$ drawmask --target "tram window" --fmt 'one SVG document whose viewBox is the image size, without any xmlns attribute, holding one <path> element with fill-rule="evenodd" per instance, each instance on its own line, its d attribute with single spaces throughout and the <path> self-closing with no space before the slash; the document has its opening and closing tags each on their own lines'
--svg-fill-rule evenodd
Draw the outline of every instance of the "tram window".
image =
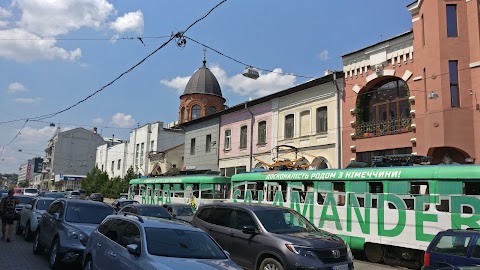
<svg viewBox="0 0 480 270">
<path fill-rule="evenodd" d="M 357 197 L 358 201 L 360 207 L 364 207 L 365 203 L 364 204 L 365 199 L 361 197 Z"/>
<path fill-rule="evenodd" d="M 428 182 L 410 182 L 410 194 L 413 195 L 422 195 L 429 194 L 429 187 Z"/>
<path fill-rule="evenodd" d="M 345 204 L 345 182 L 334 182 L 333 185 L 333 190 L 335 195 L 335 199 L 337 203 L 337 205 L 342 206 L 346 205 Z"/>
<path fill-rule="evenodd" d="M 286 198 L 287 187 L 287 183 L 285 182 L 279 182 L 281 183 L 275 182 L 269 182 L 267 188 L 267 201 L 274 201 L 276 192 L 279 191 L 281 192 L 283 197 L 283 201 L 285 202 Z"/>
<path fill-rule="evenodd" d="M 300 197 L 300 203 L 304 203 L 308 192 L 314 192 L 314 186 L 313 182 L 309 181 L 304 181 L 306 182 L 292 182 L 291 185 L 291 191 L 294 192 L 298 192 Z"/>
<path fill-rule="evenodd" d="M 214 191 L 215 199 L 229 199 L 230 191 L 230 184 L 214 184 Z"/>
<path fill-rule="evenodd" d="M 404 199 L 404 201 L 408 210 L 414 210 L 414 199 Z"/>
<path fill-rule="evenodd" d="M 383 183 L 381 182 L 369 182 L 369 193 L 383 193 Z"/>
<path fill-rule="evenodd" d="M 391 209 L 397 209 L 395 205 L 394 204 L 389 202 L 388 204 L 388 208 Z"/>
<path fill-rule="evenodd" d="M 239 185 L 234 186 L 234 190 L 239 190 L 240 192 L 239 197 L 238 195 L 237 199 L 242 199 L 243 201 L 245 194 L 245 184 L 243 183 L 241 184 L 237 184 Z"/>
<path fill-rule="evenodd" d="M 327 193 L 323 191 L 319 191 L 317 195 L 317 202 L 319 205 L 323 205 L 326 198 L 326 195 Z"/>
<path fill-rule="evenodd" d="M 193 194 L 195 197 L 195 198 L 199 198 L 199 184 L 193 184 L 192 190 Z"/>
<path fill-rule="evenodd" d="M 480 182 L 464 182 L 463 193 L 465 195 L 480 195 Z"/>
<path fill-rule="evenodd" d="M 473 212 L 473 210 L 471 206 L 465 205 L 462 207 L 462 213 L 467 214 L 472 214 Z"/>
<path fill-rule="evenodd" d="M 449 200 L 447 199 L 441 199 L 439 205 L 436 205 L 436 207 L 437 211 L 444 212 L 448 212 L 450 211 L 449 206 Z"/>
<path fill-rule="evenodd" d="M 259 191 L 263 191 L 265 184 L 264 182 L 255 182 L 257 183 L 253 184 L 251 188 L 249 187 L 252 191 L 252 199 L 258 201 L 258 200 L 262 201 L 264 199 L 262 198 L 258 198 L 259 194 Z"/>
</svg>

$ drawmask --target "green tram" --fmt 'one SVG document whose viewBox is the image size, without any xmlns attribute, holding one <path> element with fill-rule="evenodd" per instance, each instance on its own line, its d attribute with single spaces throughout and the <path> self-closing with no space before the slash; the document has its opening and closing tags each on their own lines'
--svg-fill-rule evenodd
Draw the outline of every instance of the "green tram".
<svg viewBox="0 0 480 270">
<path fill-rule="evenodd" d="M 230 184 L 231 182 L 230 177 L 226 177 L 208 174 L 197 174 L 195 175 L 161 176 L 161 177 L 132 179 L 129 183 L 129 187 L 128 198 L 136 200 L 144 204 L 152 204 L 181 203 L 186 203 L 190 204 L 194 207 L 202 203 L 207 203 L 217 201 L 226 201 L 229 197 L 231 190 Z"/>
<path fill-rule="evenodd" d="M 438 231 L 459 228 L 480 228 L 480 165 L 430 165 L 426 166 L 386 167 L 309 171 L 272 171 L 245 173 L 232 176 L 232 188 L 231 201 L 242 203 L 265 203 L 289 207 L 301 213 L 318 227 L 342 237 L 353 249 L 364 250 L 369 261 L 392 263 L 410 267 L 417 267 L 422 263 L 424 251 Z"/>
</svg>

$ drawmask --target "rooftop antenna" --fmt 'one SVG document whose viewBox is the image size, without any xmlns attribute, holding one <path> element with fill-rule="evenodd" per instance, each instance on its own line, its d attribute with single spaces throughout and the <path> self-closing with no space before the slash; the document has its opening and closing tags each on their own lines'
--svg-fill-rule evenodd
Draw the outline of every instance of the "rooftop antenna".
<svg viewBox="0 0 480 270">
<path fill-rule="evenodd" d="M 203 48 L 204 56 L 203 65 L 206 66 L 206 51 L 207 51 L 205 47 Z"/>
</svg>

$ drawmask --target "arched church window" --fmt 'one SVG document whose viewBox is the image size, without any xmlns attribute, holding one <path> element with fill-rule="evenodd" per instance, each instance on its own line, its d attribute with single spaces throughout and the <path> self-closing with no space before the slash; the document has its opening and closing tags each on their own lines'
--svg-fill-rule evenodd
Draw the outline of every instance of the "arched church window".
<svg viewBox="0 0 480 270">
<path fill-rule="evenodd" d="M 191 112 L 191 119 L 193 120 L 201 117 L 201 107 L 198 105 L 194 105 L 193 107 L 192 105 Z"/>
<path fill-rule="evenodd" d="M 210 115 L 216 113 L 217 110 L 216 109 L 214 106 L 209 106 L 208 109 L 208 115 Z"/>
</svg>

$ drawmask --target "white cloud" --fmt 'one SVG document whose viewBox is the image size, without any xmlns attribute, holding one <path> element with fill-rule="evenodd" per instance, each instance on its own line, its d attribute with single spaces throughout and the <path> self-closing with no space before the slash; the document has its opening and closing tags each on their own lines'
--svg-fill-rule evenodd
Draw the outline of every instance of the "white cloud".
<svg viewBox="0 0 480 270">
<path fill-rule="evenodd" d="M 256 80 L 244 77 L 242 74 L 237 74 L 231 77 L 229 77 L 221 67 L 217 65 L 212 65 L 210 69 L 217 79 L 223 91 L 230 89 L 235 93 L 242 96 L 251 96 L 260 97 L 284 90 L 294 86 L 296 78 L 293 76 L 282 74 L 282 69 L 278 68 L 274 69 L 273 71 L 265 74 L 260 73 L 260 77 Z M 180 94 L 183 93 L 190 76 L 186 77 L 177 77 L 171 80 L 163 80 L 159 81 L 164 85 L 176 89 Z"/>
<path fill-rule="evenodd" d="M 22 145 L 33 145 L 38 144 L 44 147 L 45 147 L 48 141 L 53 135 L 56 129 L 56 127 L 54 127 L 47 126 L 40 128 L 36 128 L 28 126 L 26 126 L 22 131 L 21 129 L 21 133 L 18 138 L 18 142 L 15 144 Z"/>
<path fill-rule="evenodd" d="M 10 21 L 4 19 L 8 19 L 12 14 L 11 12 L 5 9 L 0 7 L 0 28 L 4 28 L 4 27 L 8 26 L 9 22 Z"/>
<path fill-rule="evenodd" d="M 43 36 L 53 36 L 65 34 L 73 30 L 77 30 L 83 27 L 87 27 L 97 29 L 115 12 L 113 5 L 106 0 L 51 0 L 47 1 L 43 0 L 15 0 L 13 5 L 23 11 L 18 25 L 30 32 Z"/>
<path fill-rule="evenodd" d="M 31 62 L 37 60 L 45 59 L 49 60 L 58 59 L 73 61 L 77 59 L 81 56 L 81 50 L 78 48 L 72 51 L 68 51 L 64 49 L 55 46 L 56 40 L 53 39 L 43 40 L 38 36 L 28 32 L 23 29 L 17 28 L 16 29 L 0 30 L 0 39 L 5 39 L 0 44 L 0 57 L 15 60 L 21 62 Z"/>
<path fill-rule="evenodd" d="M 17 98 L 16 97 L 15 102 L 20 103 L 30 104 L 38 102 L 42 100 L 43 100 L 43 98 L 37 97 L 33 98 Z"/>
<path fill-rule="evenodd" d="M 114 22 L 110 23 L 110 28 L 114 30 L 119 33 L 123 33 L 128 31 L 132 31 L 138 33 L 143 33 L 144 21 L 143 13 L 139 10 L 135 12 L 130 12 L 121 17 L 118 17 Z"/>
<path fill-rule="evenodd" d="M 324 49 L 318 56 L 320 60 L 325 61 L 329 59 L 329 54 L 328 50 Z"/>
<path fill-rule="evenodd" d="M 99 117 L 92 119 L 92 123 L 96 124 L 97 125 L 103 124 L 104 120 L 100 117 Z"/>
<path fill-rule="evenodd" d="M 13 82 L 8 85 L 8 89 L 7 87 L 9 93 L 26 92 L 29 90 L 21 83 L 17 82 Z"/>
<path fill-rule="evenodd" d="M 112 116 L 111 122 L 111 126 L 112 125 L 116 127 L 127 128 L 135 126 L 136 122 L 132 115 L 127 115 L 123 113 L 116 113 L 116 114 Z"/>
</svg>

